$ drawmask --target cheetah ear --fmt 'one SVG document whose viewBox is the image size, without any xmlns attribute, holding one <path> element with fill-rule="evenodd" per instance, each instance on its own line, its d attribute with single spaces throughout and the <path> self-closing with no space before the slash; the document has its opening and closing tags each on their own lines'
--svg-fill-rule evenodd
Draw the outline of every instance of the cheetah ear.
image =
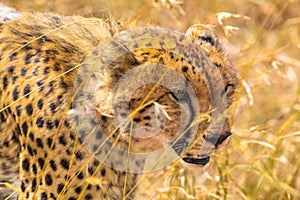
<svg viewBox="0 0 300 200">
<path fill-rule="evenodd" d="M 218 38 L 211 25 L 197 24 L 195 24 L 188 28 L 185 35 L 190 36 L 197 41 L 198 41 L 198 44 L 202 46 L 204 49 L 209 50 L 206 48 L 213 49 L 211 48 L 218 49 L 219 47 L 219 43 Z"/>
</svg>

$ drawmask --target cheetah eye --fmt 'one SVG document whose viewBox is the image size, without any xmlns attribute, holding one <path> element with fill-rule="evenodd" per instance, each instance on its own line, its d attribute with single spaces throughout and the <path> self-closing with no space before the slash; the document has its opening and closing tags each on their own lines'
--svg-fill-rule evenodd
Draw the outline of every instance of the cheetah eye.
<svg viewBox="0 0 300 200">
<path fill-rule="evenodd" d="M 227 83 L 227 84 L 221 94 L 223 99 L 224 98 L 225 98 L 227 94 L 229 94 L 233 89 L 234 91 L 234 85 L 230 83 Z"/>
<path fill-rule="evenodd" d="M 210 43 L 212 47 L 213 46 L 215 45 L 215 41 L 211 38 L 213 37 L 207 36 L 198 36 L 198 39 L 204 41 L 206 43 Z"/>
</svg>

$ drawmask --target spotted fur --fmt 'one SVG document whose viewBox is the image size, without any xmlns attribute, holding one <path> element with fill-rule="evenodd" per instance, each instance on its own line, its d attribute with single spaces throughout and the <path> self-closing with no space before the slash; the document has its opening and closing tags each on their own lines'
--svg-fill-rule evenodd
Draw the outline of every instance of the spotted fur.
<svg viewBox="0 0 300 200">
<path fill-rule="evenodd" d="M 19 199 L 63 199 L 74 200 L 79 198 L 86 199 L 113 199 L 118 200 L 123 198 L 123 190 L 126 176 L 126 195 L 136 184 L 138 174 L 123 172 L 102 164 L 93 154 L 84 147 L 84 141 L 78 137 L 87 133 L 77 132 L 73 116 L 67 114 L 72 108 L 73 87 L 77 74 L 78 67 L 97 46 L 117 32 L 110 24 L 95 18 L 90 19 L 78 17 L 64 17 L 56 15 L 35 13 L 33 14 L 23 13 L 19 17 L 0 24 L 0 110 L 0 182 L 7 182 L 19 188 Z M 109 108 L 106 96 L 106 89 L 113 86 L 118 82 L 120 75 L 142 63 L 159 63 L 167 66 L 183 75 L 190 83 L 194 89 L 203 113 L 208 112 L 210 108 L 209 93 L 205 84 L 200 75 L 196 72 L 191 60 L 187 60 L 168 52 L 151 48 L 151 41 L 147 41 L 149 47 L 129 52 L 112 64 L 114 68 L 105 75 L 107 87 L 95 91 L 101 96 L 95 107 L 105 135 L 111 132 L 116 126 L 115 121 L 109 116 L 113 114 Z M 174 138 L 174 134 L 178 129 L 181 113 L 178 102 L 184 95 L 181 90 L 174 94 L 167 88 L 160 86 L 148 99 L 154 103 L 139 110 L 132 119 L 136 124 L 135 129 L 141 134 L 155 130 L 160 126 L 165 126 L 157 136 L 151 139 L 133 139 L 132 151 L 139 152 L 151 151 L 169 144 Z M 199 53 L 203 59 L 213 63 L 221 72 L 225 86 L 224 91 L 229 106 L 232 102 L 233 94 L 238 84 L 238 74 L 217 40 L 210 35 L 197 38 L 193 32 L 192 37 L 194 41 L 201 41 L 202 49 Z M 200 144 L 205 140 L 214 140 L 214 138 L 205 138 L 203 131 L 208 126 L 204 124 L 198 129 L 200 139 L 192 149 L 184 152 L 183 143 L 177 142 L 176 152 L 184 157 L 186 162 L 205 165 L 207 157 L 203 160 L 198 161 Z M 133 95 L 129 103 L 131 112 L 136 110 L 154 85 L 149 84 L 139 88 Z M 227 121 L 221 133 L 216 133 L 216 138 L 220 138 L 214 146 L 218 147 L 230 134 L 230 128 Z M 121 140 L 117 145 L 125 149 L 128 144 L 128 127 L 123 127 Z M 9 194 L 9 189 L 0 185 L 0 199 Z M 198 113 L 194 113 L 187 117 L 187 125 Z M 149 126 L 151 120 L 157 120 L 158 127 Z M 148 127 L 147 131 L 137 129 L 142 125 Z M 121 108 L 115 107 L 122 116 L 122 104 L 118 104 Z M 134 165 L 143 166 L 144 161 L 137 161 Z M 99 139 L 104 135 L 100 134 L 91 136 Z M 134 199 L 134 191 L 127 198 Z M 166 42 L 165 38 L 158 38 L 162 43 Z M 112 141 L 117 138 L 119 134 L 114 134 Z M 115 159 L 124 159 L 122 156 Z"/>
</svg>

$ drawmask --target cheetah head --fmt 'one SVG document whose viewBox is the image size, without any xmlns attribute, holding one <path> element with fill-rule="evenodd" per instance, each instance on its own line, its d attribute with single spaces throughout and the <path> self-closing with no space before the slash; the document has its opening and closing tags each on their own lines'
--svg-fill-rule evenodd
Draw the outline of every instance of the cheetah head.
<svg viewBox="0 0 300 200">
<path fill-rule="evenodd" d="M 205 166 L 209 161 L 209 154 L 227 143 L 231 135 L 230 125 L 226 116 L 226 110 L 232 103 L 239 80 L 239 76 L 230 59 L 224 52 L 216 34 L 210 27 L 203 25 L 194 25 L 188 29 L 185 35 L 154 28 L 149 28 L 135 32 L 123 33 L 104 44 L 92 54 L 92 58 L 84 64 L 89 65 L 91 70 L 86 70 L 78 73 L 82 75 L 77 85 L 80 86 L 88 73 L 90 77 L 85 92 L 79 92 L 79 96 L 86 96 L 89 103 L 85 104 L 82 100 L 74 103 L 82 108 L 94 112 L 93 119 L 82 119 L 82 129 L 97 132 L 89 138 L 90 149 L 97 155 L 102 155 L 101 160 L 108 154 L 113 147 L 117 147 L 118 151 L 110 159 L 119 161 L 118 157 L 123 156 L 129 152 L 136 155 L 143 155 L 155 152 L 162 156 L 165 151 L 168 158 L 173 153 L 185 163 L 194 166 Z M 215 107 L 212 101 L 213 97 L 218 99 L 224 110 Z M 105 143 L 107 150 L 97 150 L 100 145 Z M 217 118 L 211 116 L 217 112 L 223 117 Z M 209 128 L 212 122 L 219 127 Z M 210 91 L 212 87 L 218 87 L 215 92 Z M 87 128 L 92 122 L 94 128 Z M 209 83 L 206 79 L 215 79 Z M 99 125 L 99 129 L 95 129 L 95 124 Z M 111 164 L 116 168 L 117 163 Z M 102 63 L 99 68 L 97 62 Z M 98 72 L 93 71 L 100 68 Z"/>
</svg>

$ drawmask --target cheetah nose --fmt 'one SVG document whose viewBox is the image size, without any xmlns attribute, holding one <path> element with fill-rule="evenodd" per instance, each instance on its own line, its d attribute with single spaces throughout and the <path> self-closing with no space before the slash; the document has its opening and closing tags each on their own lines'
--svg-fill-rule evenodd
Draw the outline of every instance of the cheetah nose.
<svg viewBox="0 0 300 200">
<path fill-rule="evenodd" d="M 221 149 L 229 143 L 232 134 L 231 131 L 231 127 L 228 118 L 226 118 L 224 124 L 223 128 L 221 132 L 211 133 L 203 136 L 204 140 L 214 145 L 216 150 L 217 149 L 219 150 Z"/>
<path fill-rule="evenodd" d="M 183 161 L 187 163 L 195 165 L 199 165 L 203 166 L 207 164 L 208 162 L 209 164 L 210 156 L 206 155 L 202 155 L 197 158 L 190 157 L 186 157 L 182 158 Z"/>
<path fill-rule="evenodd" d="M 218 134 L 208 135 L 210 136 L 205 135 L 203 136 L 205 140 L 215 145 L 216 148 L 221 145 L 223 145 L 223 144 L 228 142 L 232 133 L 228 131 L 227 131 L 223 134 Z"/>
</svg>

